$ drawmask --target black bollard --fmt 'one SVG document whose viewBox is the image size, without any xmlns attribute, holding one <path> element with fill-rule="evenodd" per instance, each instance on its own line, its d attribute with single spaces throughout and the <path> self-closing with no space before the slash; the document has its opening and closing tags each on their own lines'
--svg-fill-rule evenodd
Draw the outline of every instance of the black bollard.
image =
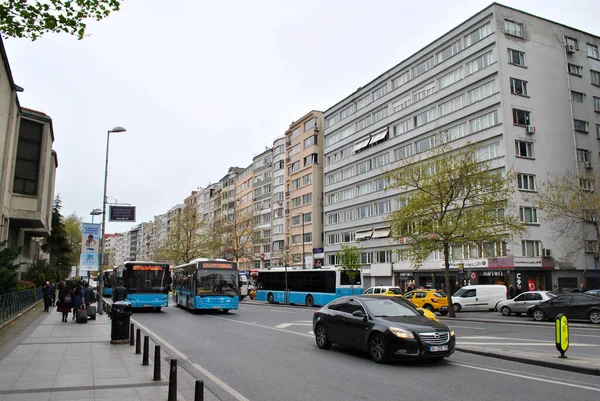
<svg viewBox="0 0 600 401">
<path fill-rule="evenodd" d="M 149 365 L 149 336 L 145 335 L 144 338 L 143 358 L 142 365 L 146 366 Z"/>
<path fill-rule="evenodd" d="M 177 360 L 173 358 L 170 362 L 169 384 L 168 391 L 168 401 L 177 401 Z"/>
<path fill-rule="evenodd" d="M 138 328 L 136 332 L 136 354 L 141 354 L 141 329 Z"/>
<path fill-rule="evenodd" d="M 134 325 L 132 322 L 130 325 L 130 344 L 128 345 L 133 346 L 135 344 L 134 333 Z"/>
<path fill-rule="evenodd" d="M 195 390 L 194 401 L 204 401 L 204 393 L 203 380 L 196 380 L 195 386 Z"/>
<path fill-rule="evenodd" d="M 154 364 L 154 380 L 157 381 L 161 380 L 161 372 L 160 351 L 160 347 L 159 345 L 155 345 Z"/>
</svg>

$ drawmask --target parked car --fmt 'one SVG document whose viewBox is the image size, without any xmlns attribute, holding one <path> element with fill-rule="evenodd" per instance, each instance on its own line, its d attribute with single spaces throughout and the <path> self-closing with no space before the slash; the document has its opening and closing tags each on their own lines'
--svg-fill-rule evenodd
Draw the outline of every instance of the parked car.
<svg viewBox="0 0 600 401">
<path fill-rule="evenodd" d="M 487 309 L 491 311 L 496 310 L 498 303 L 507 300 L 507 290 L 505 285 L 469 285 L 461 288 L 455 292 L 452 297 L 452 306 L 455 312 L 458 312 L 462 310 L 478 310 Z"/>
<path fill-rule="evenodd" d="M 497 309 L 505 316 L 509 316 L 513 313 L 519 317 L 522 313 L 527 313 L 527 309 L 531 306 L 547 300 L 556 296 L 555 293 L 548 291 L 531 291 L 529 292 L 521 293 L 514 298 L 509 300 L 503 301 L 498 304 Z"/>
<path fill-rule="evenodd" d="M 375 286 L 376 287 L 370 287 L 363 293 L 366 295 L 374 295 L 396 297 L 403 297 L 400 287 Z M 421 311 L 427 317 L 435 321 L 439 321 L 433 311 L 428 309 L 422 308 L 417 305 L 417 309 Z"/>
<path fill-rule="evenodd" d="M 594 290 L 589 290 L 584 293 L 588 294 L 595 295 L 597 296 L 600 296 L 600 289 L 592 289 Z"/>
<path fill-rule="evenodd" d="M 448 304 L 447 295 L 441 290 L 428 289 L 424 290 L 414 290 L 406 293 L 402 296 L 409 300 L 418 307 L 434 312 L 440 312 L 440 314 L 445 315 L 448 313 Z"/>
<path fill-rule="evenodd" d="M 345 296 L 336 299 L 314 313 L 313 322 L 313 329 L 317 346 L 322 349 L 329 349 L 333 343 L 354 348 L 368 352 L 372 360 L 378 363 L 384 363 L 391 359 L 411 358 L 426 359 L 442 359 L 451 355 L 455 348 L 455 338 L 454 331 L 444 324 L 426 318 L 408 301 L 400 297 L 389 297 L 362 295 L 358 296 Z"/>
<path fill-rule="evenodd" d="M 527 315 L 538 321 L 542 321 L 547 319 L 551 320 L 555 319 L 558 314 L 562 313 L 570 319 L 575 319 L 588 320 L 596 324 L 600 324 L 600 297 L 583 293 L 570 293 L 568 294 L 562 294 L 543 302 L 528 308 Z"/>
</svg>

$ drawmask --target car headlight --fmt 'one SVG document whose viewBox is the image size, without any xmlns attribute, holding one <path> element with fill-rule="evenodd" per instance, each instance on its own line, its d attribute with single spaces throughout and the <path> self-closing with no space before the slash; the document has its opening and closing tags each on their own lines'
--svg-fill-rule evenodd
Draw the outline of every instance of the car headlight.
<svg viewBox="0 0 600 401">
<path fill-rule="evenodd" d="M 412 332 L 402 329 L 394 327 L 390 327 L 389 330 L 395 335 L 400 338 L 409 339 L 414 339 L 414 336 Z"/>
<path fill-rule="evenodd" d="M 454 330 L 451 330 L 450 332 L 450 336 L 455 336 L 455 334 Z"/>
</svg>

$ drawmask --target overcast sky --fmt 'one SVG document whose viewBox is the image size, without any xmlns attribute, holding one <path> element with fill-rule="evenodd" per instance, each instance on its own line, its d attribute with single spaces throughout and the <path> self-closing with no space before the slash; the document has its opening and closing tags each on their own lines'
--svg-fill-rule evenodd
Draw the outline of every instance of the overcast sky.
<svg viewBox="0 0 600 401">
<path fill-rule="evenodd" d="M 74 212 L 91 222 L 90 210 L 102 207 L 103 177 L 107 130 L 120 125 L 128 130 L 123 134 L 111 134 L 108 188 L 109 202 L 125 202 L 137 206 L 137 222 L 148 221 L 179 203 L 193 190 L 221 180 L 230 166 L 245 167 L 289 127 L 290 123 L 313 109 L 323 111 L 492 3 L 484 0 L 455 1 L 447 0 L 423 1 L 280 1 L 125 0 L 120 11 L 99 22 L 88 22 L 88 37 L 80 41 L 65 34 L 50 34 L 34 42 L 23 39 L 4 39 L 15 83 L 26 90 L 18 95 L 22 106 L 45 112 L 52 117 L 59 163 L 55 193 L 61 195 L 64 216 Z M 598 0 L 545 0 L 505 1 L 501 3 L 599 36 Z M 107 233 L 128 231 L 132 223 L 107 223 Z"/>
</svg>

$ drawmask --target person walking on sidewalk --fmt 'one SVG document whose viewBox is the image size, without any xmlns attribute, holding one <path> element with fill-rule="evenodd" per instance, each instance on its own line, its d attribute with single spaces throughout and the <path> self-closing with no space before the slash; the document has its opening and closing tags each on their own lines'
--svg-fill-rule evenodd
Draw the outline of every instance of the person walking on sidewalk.
<svg viewBox="0 0 600 401">
<path fill-rule="evenodd" d="M 51 289 L 50 285 L 48 281 L 46 281 L 42 291 L 43 292 L 44 308 L 44 312 L 49 312 L 49 309 L 51 301 Z"/>
<path fill-rule="evenodd" d="M 53 307 L 55 306 L 56 296 L 56 288 L 54 283 L 52 283 L 51 286 L 51 306 Z"/>
<path fill-rule="evenodd" d="M 72 299 L 72 293 L 68 286 L 66 286 L 63 281 L 61 291 L 59 292 L 58 301 L 58 306 L 57 308 L 58 312 L 62 312 L 62 322 L 67 322 L 68 315 L 71 311 Z"/>
<path fill-rule="evenodd" d="M 92 304 L 96 302 L 94 291 L 89 285 L 86 281 L 85 285 L 85 289 L 83 290 L 84 296 L 84 301 L 87 309 L 88 308 L 89 309 L 90 304 Z"/>
<path fill-rule="evenodd" d="M 78 284 L 75 290 L 72 295 L 72 301 L 73 315 L 72 320 L 76 319 L 77 313 L 77 312 L 85 306 L 84 301 L 84 294 L 81 285 Z"/>
</svg>

